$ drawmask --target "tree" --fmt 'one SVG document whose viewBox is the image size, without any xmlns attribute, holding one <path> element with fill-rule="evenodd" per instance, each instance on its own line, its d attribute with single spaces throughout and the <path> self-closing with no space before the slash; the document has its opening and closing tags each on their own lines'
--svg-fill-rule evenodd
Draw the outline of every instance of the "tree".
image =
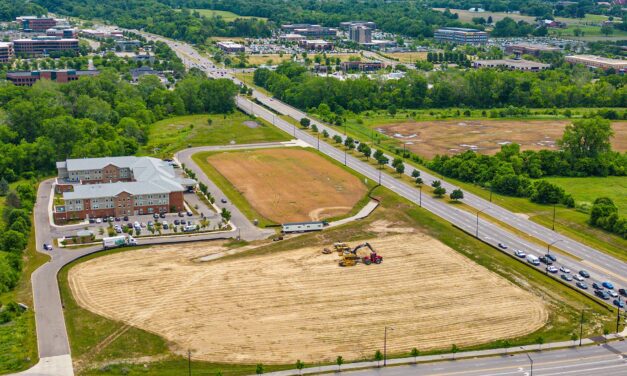
<svg viewBox="0 0 627 376">
<path fill-rule="evenodd" d="M 0 239 L 1 250 L 11 253 L 21 253 L 26 245 L 26 238 L 24 234 L 20 232 L 13 230 L 6 230 Z"/>
<path fill-rule="evenodd" d="M 329 136 L 329 134 L 327 130 L 325 130 L 327 129 L 323 130 L 322 134 L 323 138 L 328 138 Z"/>
<path fill-rule="evenodd" d="M 297 360 L 296 363 L 296 367 L 299 371 L 299 374 L 303 373 L 302 372 L 303 367 L 304 369 L 305 364 L 301 360 Z"/>
<path fill-rule="evenodd" d="M 446 193 L 446 189 L 441 186 L 439 186 L 434 189 L 434 193 L 437 198 L 442 198 Z"/>
<path fill-rule="evenodd" d="M 542 336 L 538 336 L 540 337 L 537 337 L 535 343 L 540 346 L 539 347 L 540 351 L 542 350 L 542 346 L 544 342 L 544 338 Z"/>
<path fill-rule="evenodd" d="M 451 347 L 451 352 L 453 355 L 453 360 L 455 360 L 455 356 L 456 354 L 459 350 L 457 346 L 455 345 L 457 344 L 453 344 Z"/>
<path fill-rule="evenodd" d="M 405 165 L 402 163 L 395 165 L 395 171 L 400 175 L 402 175 L 404 173 L 405 169 Z"/>
<path fill-rule="evenodd" d="M 417 363 L 417 358 L 419 355 L 419 351 L 418 349 L 414 347 L 411 351 L 410 354 L 413 358 L 414 356 L 414 363 Z"/>
<path fill-rule="evenodd" d="M 343 365 L 344 361 L 343 357 L 342 356 L 338 356 L 336 359 L 336 363 L 338 366 L 338 371 L 341 372 L 341 366 Z"/>
<path fill-rule="evenodd" d="M 380 350 L 376 350 L 374 357 L 374 358 L 377 362 L 377 367 L 381 366 L 380 365 L 380 361 L 383 360 L 383 355 Z"/>
<path fill-rule="evenodd" d="M 434 189 L 435 188 L 441 187 L 441 181 L 437 180 L 434 180 L 431 185 Z"/>
<path fill-rule="evenodd" d="M 592 158 L 596 158 L 601 154 L 611 150 L 610 138 L 613 136 L 613 131 L 609 120 L 598 118 L 584 119 L 573 121 L 572 125 L 568 125 L 564 131 L 562 139 L 557 142 L 566 153 L 570 154 L 575 159 L 587 157 Z"/>
<path fill-rule="evenodd" d="M 319 129 L 317 125 L 313 124 L 312 123 L 311 128 L 314 133 L 318 133 L 319 131 Z"/>
<path fill-rule="evenodd" d="M 572 343 L 575 344 L 575 343 L 579 338 L 577 334 L 578 333 L 573 332 L 571 335 L 570 339 L 574 342 Z"/>
<path fill-rule="evenodd" d="M 346 137 L 344 141 L 344 146 L 349 149 L 351 149 L 351 150 L 355 148 L 355 142 L 353 138 L 349 136 L 350 137 Z"/>
<path fill-rule="evenodd" d="M 373 158 L 378 161 L 384 154 L 382 150 L 376 150 L 373 155 Z"/>
<path fill-rule="evenodd" d="M 309 118 L 304 117 L 300 119 L 300 125 L 304 128 L 309 128 L 311 122 Z"/>
<path fill-rule="evenodd" d="M 611 24 L 605 24 L 601 26 L 601 33 L 607 37 L 608 36 L 612 34 L 613 34 L 614 28 Z"/>
<path fill-rule="evenodd" d="M 412 172 L 411 176 L 414 178 L 420 177 L 421 174 L 419 170 L 415 169 Z"/>
<path fill-rule="evenodd" d="M 334 142 L 338 144 L 342 142 L 342 137 L 338 135 L 334 135 L 333 138 Z"/>
<path fill-rule="evenodd" d="M 396 106 L 392 104 L 393 105 L 388 106 L 387 110 L 389 114 L 393 117 L 396 115 L 397 111 L 397 110 Z"/>
<path fill-rule="evenodd" d="M 222 208 L 221 213 L 221 217 L 224 223 L 228 223 L 230 221 L 231 217 L 231 212 L 225 208 Z"/>
<path fill-rule="evenodd" d="M 454 189 L 450 194 L 450 199 L 457 201 L 464 198 L 464 195 L 462 190 L 460 189 Z"/>
<path fill-rule="evenodd" d="M 9 190 L 9 185 L 7 181 L 3 176 L 1 179 L 0 177 L 0 196 L 6 196 Z"/>
<path fill-rule="evenodd" d="M 422 185 L 423 183 L 423 179 L 420 177 L 416 177 L 415 180 L 415 184 L 418 185 Z"/>
<path fill-rule="evenodd" d="M 256 374 L 263 374 L 264 372 L 264 368 L 262 364 L 260 363 L 259 362 L 256 366 Z"/>
</svg>

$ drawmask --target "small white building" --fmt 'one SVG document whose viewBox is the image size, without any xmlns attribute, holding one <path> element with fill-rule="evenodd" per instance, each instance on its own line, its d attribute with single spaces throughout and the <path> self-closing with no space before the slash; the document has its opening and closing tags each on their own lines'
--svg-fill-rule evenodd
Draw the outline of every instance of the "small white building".
<svg viewBox="0 0 627 376">
<path fill-rule="evenodd" d="M 302 222 L 288 223 L 282 224 L 282 232 L 285 233 L 310 232 L 311 231 L 321 231 L 325 225 L 325 222 L 320 221 L 318 222 Z"/>
</svg>

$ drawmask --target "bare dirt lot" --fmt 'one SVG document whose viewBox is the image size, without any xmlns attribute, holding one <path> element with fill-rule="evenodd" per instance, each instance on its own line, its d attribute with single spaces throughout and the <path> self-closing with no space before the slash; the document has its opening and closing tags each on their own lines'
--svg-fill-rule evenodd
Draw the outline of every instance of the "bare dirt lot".
<svg viewBox="0 0 627 376">
<path fill-rule="evenodd" d="M 349 213 L 352 208 L 367 192 L 367 188 L 358 178 L 314 153 L 300 149 L 266 149 L 262 150 L 222 153 L 210 156 L 207 161 L 233 185 L 262 216 L 278 223 L 318 220 Z"/>
<path fill-rule="evenodd" d="M 380 132 L 408 143 L 407 147 L 418 154 L 429 158 L 439 154 L 456 154 L 470 149 L 485 154 L 494 154 L 500 150 L 501 145 L 508 143 L 519 143 L 522 150 L 556 149 L 556 140 L 561 138 L 565 127 L 572 122 L 565 120 L 447 120 L 441 121 L 411 122 L 383 125 L 377 128 Z M 615 135 L 611 142 L 614 150 L 623 152 L 627 150 L 627 122 L 612 122 Z"/>
<path fill-rule="evenodd" d="M 394 327 L 388 338 L 388 350 L 392 353 L 405 352 L 415 346 L 419 349 L 448 348 L 453 344 L 464 346 L 524 335 L 542 327 L 549 316 L 542 300 L 472 262 L 435 239 L 416 233 L 389 234 L 397 229 L 383 223 L 373 224 L 372 231 L 385 230 L 379 238 L 368 240 L 385 259 L 381 265 L 359 265 L 349 268 L 338 267 L 338 254 L 323 255 L 319 246 L 254 256 L 254 248 L 249 256 L 230 259 L 214 259 L 202 256 L 221 251 L 218 246 L 172 245 L 113 254 L 84 262 L 71 269 L 68 278 L 75 298 L 81 306 L 107 318 L 124 322 L 160 335 L 170 341 L 174 350 L 182 354 L 191 347 L 195 359 L 218 362 L 273 363 L 292 363 L 299 359 L 309 362 L 332 361 L 340 354 L 346 359 L 370 358 L 381 346 L 384 325 Z"/>
</svg>

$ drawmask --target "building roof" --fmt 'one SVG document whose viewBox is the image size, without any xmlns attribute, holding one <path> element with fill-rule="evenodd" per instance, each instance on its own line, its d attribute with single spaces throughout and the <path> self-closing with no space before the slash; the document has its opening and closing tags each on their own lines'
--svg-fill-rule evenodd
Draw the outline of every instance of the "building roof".
<svg viewBox="0 0 627 376">
<path fill-rule="evenodd" d="M 539 68 L 544 69 L 550 67 L 550 64 L 547 64 L 528 60 L 520 59 L 496 59 L 492 60 L 476 60 L 474 63 L 478 65 L 501 66 L 506 66 L 514 68 L 526 69 L 531 68 Z"/>
<path fill-rule="evenodd" d="M 439 29 L 436 31 L 443 32 L 463 32 L 484 33 L 484 31 L 476 29 L 467 28 L 453 27 L 444 27 Z"/>
<path fill-rule="evenodd" d="M 51 36 L 42 36 L 40 37 L 26 38 L 13 40 L 15 41 L 12 42 L 25 42 L 42 41 L 46 41 L 65 42 L 77 42 L 77 44 L 79 40 L 75 38 L 62 38 Z"/>
<path fill-rule="evenodd" d="M 173 168 L 169 163 L 155 158 L 128 156 L 124 157 L 113 157 L 82 159 L 70 159 L 66 161 L 57 163 L 58 168 L 67 168 L 68 172 L 73 171 L 94 170 L 101 169 L 109 165 L 113 165 L 119 168 L 128 168 L 132 171 L 134 181 L 97 184 L 74 185 L 74 192 L 64 192 L 63 199 L 82 199 L 104 197 L 112 197 L 124 192 L 135 195 L 166 193 L 185 190 L 184 186 L 195 184 L 196 180 L 177 177 Z"/>
<path fill-rule="evenodd" d="M 593 62 L 602 63 L 608 65 L 614 65 L 619 66 L 627 64 L 627 60 L 606 58 L 600 56 L 592 55 L 569 55 L 564 58 L 569 59 L 575 59 L 582 62 Z"/>
</svg>

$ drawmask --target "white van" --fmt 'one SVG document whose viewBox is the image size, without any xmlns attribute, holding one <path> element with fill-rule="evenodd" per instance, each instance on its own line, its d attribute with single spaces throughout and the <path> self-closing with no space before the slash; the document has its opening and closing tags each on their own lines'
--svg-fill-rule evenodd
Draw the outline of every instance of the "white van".
<svg viewBox="0 0 627 376">
<path fill-rule="evenodd" d="M 540 261 L 538 257 L 530 254 L 531 255 L 527 255 L 526 260 L 527 258 L 527 262 L 533 265 L 540 265 Z"/>
</svg>

